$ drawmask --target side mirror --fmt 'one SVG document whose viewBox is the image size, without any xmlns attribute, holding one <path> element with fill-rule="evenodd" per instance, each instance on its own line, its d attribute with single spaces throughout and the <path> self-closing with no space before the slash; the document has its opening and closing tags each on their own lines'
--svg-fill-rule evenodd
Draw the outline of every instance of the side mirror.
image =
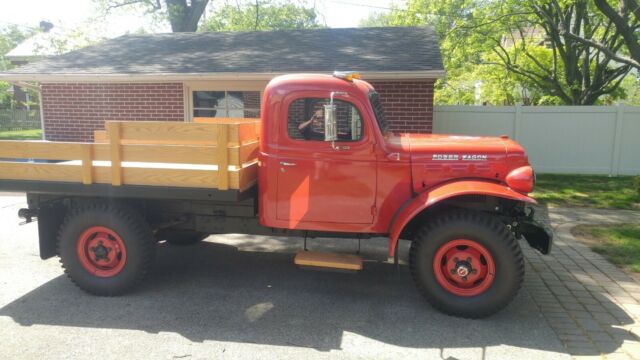
<svg viewBox="0 0 640 360">
<path fill-rule="evenodd" d="M 337 118 L 336 111 L 337 107 L 333 104 L 333 100 L 332 103 L 328 105 L 324 105 L 324 117 L 325 137 L 324 141 L 330 141 L 332 142 L 337 140 Z"/>
</svg>

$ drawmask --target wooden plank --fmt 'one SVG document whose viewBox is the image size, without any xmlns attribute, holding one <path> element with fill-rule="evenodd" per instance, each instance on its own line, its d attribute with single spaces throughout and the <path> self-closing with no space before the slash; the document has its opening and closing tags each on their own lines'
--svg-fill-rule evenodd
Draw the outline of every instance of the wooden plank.
<svg viewBox="0 0 640 360">
<path fill-rule="evenodd" d="M 204 118 L 195 118 L 192 120 L 196 123 L 226 124 L 249 124 L 253 126 L 247 126 L 247 128 L 253 128 L 253 132 L 255 132 L 255 138 L 256 140 L 260 138 L 261 124 L 261 118 Z M 242 141 L 251 141 L 251 135 L 247 136 L 245 135 L 246 138 Z"/>
<path fill-rule="evenodd" d="M 220 118 L 200 117 L 196 117 L 192 119 L 194 123 L 203 123 L 226 124 L 250 123 L 260 123 L 261 119 L 259 118 Z"/>
<path fill-rule="evenodd" d="M 80 153 L 81 143 L 58 142 L 38 141 L 18 141 L 2 140 L 0 143 L 0 158 L 38 159 L 49 160 L 73 160 L 80 159 Z"/>
<path fill-rule="evenodd" d="M 106 124 L 109 140 L 110 150 L 111 172 L 111 184 L 114 186 L 119 186 L 122 184 L 121 161 L 121 151 L 120 147 L 121 129 L 121 123 L 117 122 L 111 122 Z"/>
<path fill-rule="evenodd" d="M 122 144 L 121 147 L 121 161 L 169 163 L 192 164 L 216 165 L 218 161 L 218 153 L 217 146 L 168 145 L 145 145 L 141 144 L 131 145 Z M 228 165 L 239 167 L 243 164 L 257 160 L 259 149 L 259 143 L 255 142 L 245 144 L 240 147 L 228 147 Z M 110 161 L 110 148 L 108 144 L 93 144 L 93 160 Z"/>
<path fill-rule="evenodd" d="M 362 270 L 362 258 L 359 256 L 351 254 L 345 254 L 321 252 L 299 251 L 294 258 L 294 262 L 296 265 L 303 266 L 327 268 L 331 268 L 356 271 Z"/>
<path fill-rule="evenodd" d="M 152 122 L 148 121 L 134 121 L 132 122 L 107 122 L 121 124 L 121 138 L 125 143 L 135 140 L 137 144 L 141 141 L 157 143 L 181 143 L 188 144 L 192 143 L 213 145 L 217 136 L 217 125 L 213 124 L 199 124 L 179 122 L 165 121 Z"/>
<path fill-rule="evenodd" d="M 219 124 L 217 132 L 217 153 L 218 175 L 218 188 L 221 190 L 225 190 L 229 189 L 229 177 L 228 172 L 229 160 L 228 153 L 229 131 L 231 125 L 223 124 Z"/>
<path fill-rule="evenodd" d="M 253 162 L 258 158 L 259 150 L 259 142 L 252 142 L 244 144 L 239 147 L 238 160 L 237 162 L 229 160 L 234 164 L 238 163 L 240 164 L 244 164 L 248 162 Z"/>
<path fill-rule="evenodd" d="M 256 124 L 245 123 L 247 124 L 238 124 L 239 141 L 243 144 L 247 142 L 253 142 L 258 141 L 259 138 L 256 131 Z"/>
<path fill-rule="evenodd" d="M 255 124 L 245 123 L 247 124 L 227 124 L 230 128 L 229 133 L 229 140 L 230 146 L 239 146 L 245 143 L 258 141 L 259 137 L 256 133 L 256 129 Z"/>
<path fill-rule="evenodd" d="M 121 147 L 121 161 L 138 162 L 169 163 L 215 165 L 217 162 L 217 146 L 211 146 L 173 145 L 149 145 L 139 144 L 131 145 L 123 144 Z M 110 161 L 110 152 L 108 144 L 93 144 L 95 160 Z M 234 161 L 238 162 L 239 155 L 234 155 Z M 231 155 L 232 149 L 229 149 Z"/>
<path fill-rule="evenodd" d="M 123 173 L 123 182 L 128 185 L 164 186 L 177 187 L 206 188 L 216 188 L 218 184 L 218 176 L 216 171 L 207 170 L 187 169 L 171 169 L 157 168 L 135 167 L 126 167 L 122 169 Z M 95 167 L 95 181 L 98 183 L 110 183 L 110 176 L 109 167 Z"/>
<path fill-rule="evenodd" d="M 34 163 L 24 163 L 0 162 L 0 179 L 7 180 L 32 180 L 51 181 L 78 182 L 82 175 L 82 171 L 81 166 L 62 164 Z"/>
<path fill-rule="evenodd" d="M 94 130 L 94 142 L 97 143 L 108 143 L 108 138 L 106 130 Z"/>
<path fill-rule="evenodd" d="M 92 171 L 93 166 L 92 153 L 92 144 L 82 144 L 81 148 L 82 174 L 82 181 L 84 185 L 88 185 L 92 184 L 93 180 Z"/>
<path fill-rule="evenodd" d="M 256 184 L 258 180 L 258 171 L 259 167 L 257 162 L 244 167 L 238 171 L 238 183 L 234 185 L 234 189 L 239 189 L 240 191 L 244 191 L 250 188 Z"/>
</svg>

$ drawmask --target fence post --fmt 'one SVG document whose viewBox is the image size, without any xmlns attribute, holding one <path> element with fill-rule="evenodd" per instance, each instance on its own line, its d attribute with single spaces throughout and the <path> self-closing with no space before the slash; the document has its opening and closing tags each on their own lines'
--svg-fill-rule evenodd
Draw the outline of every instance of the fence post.
<svg viewBox="0 0 640 360">
<path fill-rule="evenodd" d="M 515 107 L 514 129 L 514 140 L 519 141 L 521 127 L 522 117 L 522 105 L 520 104 L 516 104 Z"/>
<path fill-rule="evenodd" d="M 621 154 L 621 144 L 622 130 L 624 119 L 624 105 L 617 105 L 615 123 L 615 129 L 613 145 L 613 149 L 611 161 L 610 172 L 610 176 L 615 176 L 619 175 L 620 160 Z"/>
</svg>

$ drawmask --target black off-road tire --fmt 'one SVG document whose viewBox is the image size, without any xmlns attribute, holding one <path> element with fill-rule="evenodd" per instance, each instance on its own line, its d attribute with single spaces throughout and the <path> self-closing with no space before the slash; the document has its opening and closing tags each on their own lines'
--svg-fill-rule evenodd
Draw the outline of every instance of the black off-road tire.
<svg viewBox="0 0 640 360">
<path fill-rule="evenodd" d="M 521 287 L 524 277 L 524 259 L 518 242 L 504 224 L 487 213 L 460 210 L 446 213 L 430 221 L 419 230 L 410 250 L 410 270 L 418 290 L 435 309 L 447 314 L 467 318 L 483 318 L 498 312 L 511 302 Z M 495 276 L 490 286 L 483 292 L 474 296 L 461 296 L 448 291 L 437 281 L 433 264 L 434 257 L 442 245 L 457 239 L 469 239 L 483 246 L 492 256 L 495 267 Z"/>
<path fill-rule="evenodd" d="M 187 246 L 194 245 L 201 242 L 209 236 L 209 234 L 193 231 L 187 230 L 169 229 L 159 231 L 156 235 L 156 239 L 159 241 L 165 240 L 169 244 L 177 246 Z"/>
<path fill-rule="evenodd" d="M 153 266 L 155 257 L 155 241 L 150 227 L 141 215 L 133 209 L 127 206 L 119 204 L 96 203 L 79 206 L 69 211 L 60 229 L 58 237 L 58 253 L 65 272 L 72 281 L 81 289 L 92 294 L 102 296 L 115 296 L 123 294 L 129 291 L 141 282 L 150 272 Z M 122 269 L 115 275 L 108 277 L 100 277 L 88 271 L 82 264 L 79 258 L 77 249 L 81 234 L 88 229 L 97 226 L 105 227 L 111 229 L 120 236 L 126 250 L 126 260 Z"/>
</svg>

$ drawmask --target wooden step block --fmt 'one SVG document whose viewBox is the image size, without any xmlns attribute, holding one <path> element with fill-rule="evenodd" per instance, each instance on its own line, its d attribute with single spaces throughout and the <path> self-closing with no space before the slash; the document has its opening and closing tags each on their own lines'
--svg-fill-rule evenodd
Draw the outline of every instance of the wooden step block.
<svg viewBox="0 0 640 360">
<path fill-rule="evenodd" d="M 329 253 L 319 252 L 301 251 L 296 254 L 294 261 L 295 264 L 300 266 L 311 267 L 328 268 L 346 270 L 357 271 L 362 270 L 362 258 L 356 255 L 349 254 Z"/>
</svg>

